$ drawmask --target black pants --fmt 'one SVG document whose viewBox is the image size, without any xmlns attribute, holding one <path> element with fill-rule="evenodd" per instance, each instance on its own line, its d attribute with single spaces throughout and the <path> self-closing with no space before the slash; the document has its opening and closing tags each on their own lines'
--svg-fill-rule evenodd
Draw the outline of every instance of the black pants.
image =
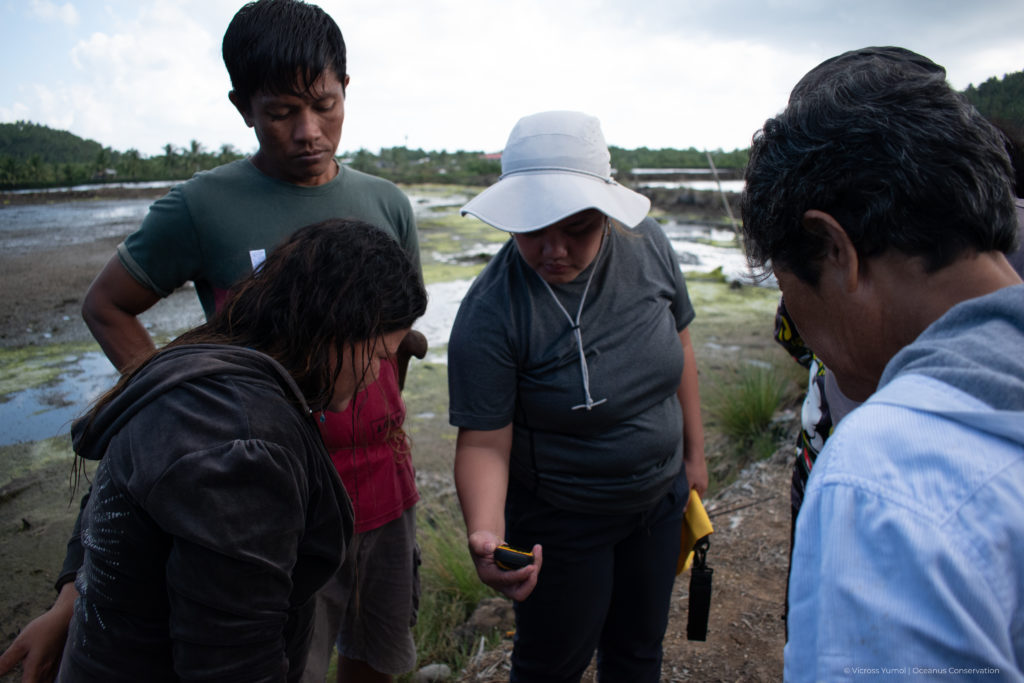
<svg viewBox="0 0 1024 683">
<path fill-rule="evenodd" d="M 685 475 L 681 474 L 667 494 L 644 512 L 625 515 L 592 515 L 564 511 L 543 502 L 518 483 L 511 484 L 506 509 L 508 542 L 527 549 L 537 542 L 543 545 L 543 564 L 535 590 L 526 600 L 515 605 L 517 627 L 512 658 L 511 682 L 557 681 L 579 681 L 597 649 L 599 679 L 605 683 L 659 681 L 664 637 L 678 556 L 683 513 L 688 494 Z"/>
</svg>

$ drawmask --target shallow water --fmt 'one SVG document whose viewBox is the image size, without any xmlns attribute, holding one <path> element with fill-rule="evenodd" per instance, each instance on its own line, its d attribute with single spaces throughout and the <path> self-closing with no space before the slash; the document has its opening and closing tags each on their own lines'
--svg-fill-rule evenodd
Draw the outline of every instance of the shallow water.
<svg viewBox="0 0 1024 683">
<path fill-rule="evenodd" d="M 0 248 L 10 251 L 25 251 L 43 245 L 62 245 L 71 246 L 101 239 L 124 237 L 139 225 L 152 201 L 147 199 L 130 199 L 126 200 L 102 200 L 34 205 L 16 205 L 0 209 Z"/>
<path fill-rule="evenodd" d="M 671 219 L 662 226 L 680 260 L 680 264 L 684 273 L 709 272 L 721 267 L 723 276 L 728 282 L 737 281 L 747 284 L 755 284 L 747 265 L 746 259 L 737 242 L 736 236 L 733 231 L 700 224 L 677 222 Z"/>
<path fill-rule="evenodd" d="M 116 381 L 118 374 L 106 357 L 99 351 L 90 351 L 72 355 L 61 355 L 47 362 L 55 374 L 55 379 L 33 387 L 7 394 L 0 399 L 0 423 L 3 427 L 0 437 L 0 445 L 39 440 L 68 433 L 72 421 L 85 411 L 90 403 L 97 398 Z"/>
<path fill-rule="evenodd" d="M 53 357 L 42 360 L 49 371 L 40 379 L 37 361 L 32 371 L 8 369 L 16 375 L 6 384 L 25 387 L 0 396 L 0 445 L 36 440 L 67 433 L 72 420 L 85 410 L 87 405 L 115 382 L 118 374 L 96 347 L 75 353 L 54 349 Z M 29 249 L 44 242 L 72 245 L 106 237 L 123 237 L 138 226 L 152 201 L 144 199 L 76 202 L 8 207 L 0 211 L 0 249 Z M 744 256 L 734 244 L 733 232 L 696 224 L 668 221 L 663 226 L 678 255 L 683 272 L 710 272 L 720 267 L 726 280 L 749 281 Z M 447 340 L 459 305 L 472 279 L 428 283 L 429 304 L 426 314 L 416 324 L 430 342 L 427 361 L 446 363 Z M 425 270 L 432 265 L 477 259 L 498 249 L 488 226 L 458 219 L 459 235 L 451 234 L 449 249 L 442 252 L 424 251 L 422 257 Z M 440 188 L 407 188 L 423 235 L 432 230 L 435 236 L 471 195 Z M 143 315 L 151 329 L 173 335 L 203 320 L 191 287 L 166 299 Z M 481 239 L 466 239 L 475 230 L 481 231 Z"/>
<path fill-rule="evenodd" d="M 725 192 L 738 193 L 744 189 L 745 185 L 745 181 L 741 180 L 723 180 L 719 181 L 712 179 L 706 180 L 668 181 L 647 181 L 640 183 L 638 187 L 643 188 L 674 189 L 688 189 L 696 191 L 705 191 L 718 192 L 720 189 Z"/>
</svg>

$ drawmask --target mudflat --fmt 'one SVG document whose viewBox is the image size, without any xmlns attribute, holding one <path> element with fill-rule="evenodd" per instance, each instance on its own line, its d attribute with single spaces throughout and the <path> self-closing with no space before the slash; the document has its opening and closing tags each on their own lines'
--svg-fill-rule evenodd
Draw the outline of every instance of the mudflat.
<svg viewBox="0 0 1024 683">
<path fill-rule="evenodd" d="M 81 318 L 80 311 L 83 297 L 91 282 L 115 252 L 117 245 L 127 234 L 82 242 L 69 246 L 52 243 L 0 250 L 0 282 L 3 288 L 3 301 L 0 305 L 0 347 L 19 347 L 66 342 L 90 341 L 92 337 Z M 12 194 L 0 192 L 0 223 L 5 220 L 5 210 L 24 204 L 38 204 L 106 199 L 155 199 L 167 192 L 165 188 L 140 190 L 119 188 L 84 192 Z M 187 298 L 192 292 L 184 291 L 172 295 L 173 305 L 193 303 Z M 166 316 L 151 316 L 146 320 L 159 328 L 166 320 Z"/>
<path fill-rule="evenodd" d="M 75 491 L 72 487 L 73 454 L 68 436 L 0 446 L 0 459 L 18 473 L 12 479 L 0 481 L 0 570 L 4 586 L 0 594 L 0 649 L 6 649 L 24 626 L 50 606 L 56 595 L 53 584 L 62 564 L 66 544 L 78 512 L 78 499 L 89 483 L 83 479 Z M 0 249 L 0 284 L 3 294 L 0 306 L 0 356 L 52 345 L 96 345 L 81 317 L 81 303 L 88 286 L 114 253 L 124 235 L 86 241 L 69 246 L 42 241 L 26 247 Z M 133 198 L 156 198 L 166 192 L 166 188 L 144 191 L 108 190 L 85 193 L 18 195 L 0 193 L 0 222 L 5 220 L 5 211 L 22 204 Z M 156 311 L 146 313 L 143 320 L 155 334 L 170 334 L 182 311 L 199 311 L 194 292 L 185 288 L 169 297 Z M 1 681 L 20 680 L 20 673 L 0 677 Z"/>
</svg>

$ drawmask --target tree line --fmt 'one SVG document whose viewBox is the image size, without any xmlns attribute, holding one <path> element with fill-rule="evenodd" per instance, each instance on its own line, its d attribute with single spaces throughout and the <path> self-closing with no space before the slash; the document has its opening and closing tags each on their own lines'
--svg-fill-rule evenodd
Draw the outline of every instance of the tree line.
<svg viewBox="0 0 1024 683">
<path fill-rule="evenodd" d="M 967 87 L 964 94 L 969 102 L 999 127 L 1019 145 L 1024 145 L 1024 71 L 1004 75 L 1001 79 L 990 78 L 976 87 L 972 84 Z"/>
<path fill-rule="evenodd" d="M 0 124 L 0 189 L 35 188 L 115 181 L 121 182 L 184 179 L 201 170 L 205 170 L 245 156 L 230 145 L 223 145 L 214 153 L 195 140 L 183 147 L 166 144 L 162 155 L 146 156 L 135 149 L 116 151 L 93 140 L 83 139 L 69 132 L 26 121 Z"/>
<path fill-rule="evenodd" d="M 382 148 L 376 155 L 364 148 L 346 157 L 345 162 L 353 168 L 386 178 L 397 183 L 439 183 L 484 186 L 496 181 L 501 172 L 500 157 L 496 154 L 485 154 L 479 151 L 427 151 L 402 147 Z M 619 178 L 627 178 L 634 168 L 688 168 L 709 169 L 708 153 L 691 147 L 685 150 L 642 148 L 631 150 L 611 146 L 610 150 L 612 167 Z M 715 150 L 710 152 L 716 167 L 739 172 L 748 162 L 748 149 L 726 152 Z"/>
<path fill-rule="evenodd" d="M 36 188 L 90 183 L 186 179 L 196 172 L 209 169 L 245 157 L 229 144 L 212 153 L 196 140 L 183 147 L 166 144 L 163 154 L 146 157 L 134 149 L 120 152 L 61 130 L 30 122 L 21 121 L 11 124 L 0 124 L 0 189 Z M 340 156 L 340 160 L 353 168 L 402 184 L 435 183 L 483 186 L 494 182 L 500 174 L 500 157 L 480 151 L 429 151 L 390 146 L 375 152 L 363 149 Z M 686 150 L 641 148 L 633 150 L 611 147 L 612 165 L 623 178 L 635 168 L 709 168 L 706 152 L 691 148 Z M 740 170 L 746 164 L 747 150 L 727 152 L 717 150 L 712 153 L 717 168 Z"/>
<path fill-rule="evenodd" d="M 0 190 L 62 186 L 94 182 L 171 180 L 186 179 L 194 173 L 245 157 L 231 145 L 223 145 L 214 152 L 193 139 L 185 146 L 165 145 L 162 154 L 147 157 L 134 148 L 121 152 L 65 131 L 26 121 L 0 124 Z M 500 173 L 500 161 L 497 155 L 474 151 L 429 151 L 392 146 L 375 152 L 364 149 L 343 155 L 340 160 L 354 168 L 400 183 L 439 183 L 483 186 L 492 183 Z M 988 80 L 977 86 L 971 85 L 963 92 L 966 98 L 1007 133 L 1019 141 L 1024 141 L 1024 70 Z M 625 149 L 611 146 L 611 163 L 621 180 L 637 168 L 709 168 L 708 152 L 696 149 Z M 746 166 L 749 149 L 709 151 L 716 168 L 735 174 Z"/>
</svg>

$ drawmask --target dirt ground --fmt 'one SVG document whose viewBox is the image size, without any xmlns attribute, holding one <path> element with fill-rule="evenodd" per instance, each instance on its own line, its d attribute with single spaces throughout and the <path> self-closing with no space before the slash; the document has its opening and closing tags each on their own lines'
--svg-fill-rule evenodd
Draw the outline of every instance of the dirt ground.
<svg viewBox="0 0 1024 683">
<path fill-rule="evenodd" d="M 789 537 L 788 487 L 790 435 L 782 439 L 776 455 L 745 470 L 734 483 L 705 502 L 715 528 L 707 561 L 714 570 L 714 584 L 707 641 L 691 642 L 686 639 L 688 572 L 677 578 L 665 647 L 664 681 L 781 681 L 784 637 L 783 612 Z M 55 595 L 51 586 L 63 558 L 65 543 L 77 513 L 77 499 L 69 495 L 70 446 L 65 437 L 41 442 L 0 447 L 0 458 L 23 457 L 27 448 L 46 453 L 39 461 L 48 463 L 0 488 L 0 649 L 6 649 L 26 623 L 48 607 Z M 47 249 L 29 254 L 0 252 L 0 279 L 4 295 L 0 310 L 0 347 L 17 348 L 35 344 L 91 339 L 78 313 L 85 289 L 113 253 L 117 240 L 100 241 L 65 249 Z M 693 330 L 699 365 L 710 362 L 715 348 L 730 347 L 756 356 L 771 352 L 770 320 L 761 315 L 720 327 L 712 320 Z M 507 681 L 507 658 L 510 642 L 495 650 L 480 653 L 458 678 L 462 681 Z M 450 434 L 440 432 L 420 441 L 450 449 Z M 422 474 L 439 481 L 450 477 L 450 468 Z M 711 465 L 722 444 L 707 443 Z M 174 295 L 191 305 L 195 295 L 188 291 Z M 792 414 L 784 417 L 788 433 L 796 427 Z M 3 682 L 19 679 L 12 674 L 0 677 Z"/>
</svg>

